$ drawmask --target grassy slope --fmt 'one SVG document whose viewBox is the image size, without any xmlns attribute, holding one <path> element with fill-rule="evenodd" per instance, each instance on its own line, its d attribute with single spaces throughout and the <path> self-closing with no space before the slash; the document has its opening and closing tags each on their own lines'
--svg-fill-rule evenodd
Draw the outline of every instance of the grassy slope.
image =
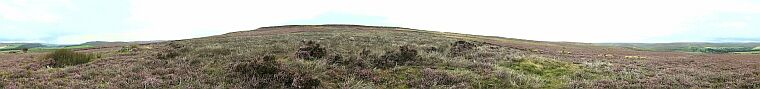
<svg viewBox="0 0 760 89">
<path fill-rule="evenodd" d="M 320 88 L 548 88 L 715 88 L 736 87 L 751 88 L 758 83 L 753 67 L 744 68 L 735 66 L 756 66 L 759 61 L 747 60 L 756 56 L 742 55 L 693 55 L 674 53 L 663 53 L 641 52 L 617 48 L 603 47 L 584 44 L 544 42 L 449 33 L 381 27 L 331 25 L 329 26 L 286 26 L 262 28 L 252 31 L 237 32 L 208 37 L 142 45 L 134 52 L 115 52 L 120 48 L 106 48 L 81 51 L 103 55 L 104 57 L 87 64 L 62 68 L 43 68 L 44 62 L 34 62 L 23 64 L 26 69 L 3 69 L 0 74 L 4 79 L 2 85 L 29 88 L 70 87 L 93 88 L 221 88 L 304 88 L 312 86 Z M 304 46 L 303 40 L 315 41 L 325 50 L 325 57 L 309 60 L 298 58 L 299 48 Z M 463 51 L 454 44 L 458 41 L 465 41 L 478 46 Z M 646 59 L 624 59 L 627 55 L 647 57 Z M 714 60 L 728 60 L 735 57 L 734 61 L 710 62 Z M 413 51 L 401 50 L 400 46 L 407 46 Z M 720 64 L 735 64 L 726 66 Z M 412 52 L 417 55 L 410 56 Z"/>
</svg>

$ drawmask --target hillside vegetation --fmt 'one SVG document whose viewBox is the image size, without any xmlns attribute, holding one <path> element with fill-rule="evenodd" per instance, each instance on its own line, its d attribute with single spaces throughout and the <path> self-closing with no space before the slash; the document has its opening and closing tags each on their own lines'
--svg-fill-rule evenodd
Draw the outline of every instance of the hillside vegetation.
<svg viewBox="0 0 760 89">
<path fill-rule="evenodd" d="M 656 51 L 677 52 L 687 52 L 710 53 L 737 53 L 746 52 L 759 51 L 756 50 L 760 43 L 600 43 L 599 45 L 614 46 L 623 47 L 635 50 L 648 51 Z"/>
<path fill-rule="evenodd" d="M 42 54 L 30 54 L 16 55 L 0 54 L 3 62 L 13 62 L 13 64 L 0 64 L 0 75 L 3 79 L 0 85 L 9 88 L 234 88 L 238 89 L 261 88 L 267 89 L 292 88 L 308 89 L 313 88 L 333 89 L 338 88 L 360 89 L 373 88 L 387 89 L 404 88 L 438 89 L 443 88 L 465 89 L 544 88 L 554 89 L 559 88 L 760 88 L 760 71 L 756 70 L 760 62 L 750 59 L 758 56 L 750 55 L 699 55 L 672 53 L 650 53 L 607 47 L 546 42 L 428 31 L 391 27 L 381 27 L 346 25 L 295 25 L 287 26 L 265 27 L 250 31 L 235 32 L 216 36 L 129 46 L 82 50 L 78 52 L 101 56 L 77 65 L 67 65 L 60 68 L 50 67 L 55 60 L 39 57 Z"/>
</svg>

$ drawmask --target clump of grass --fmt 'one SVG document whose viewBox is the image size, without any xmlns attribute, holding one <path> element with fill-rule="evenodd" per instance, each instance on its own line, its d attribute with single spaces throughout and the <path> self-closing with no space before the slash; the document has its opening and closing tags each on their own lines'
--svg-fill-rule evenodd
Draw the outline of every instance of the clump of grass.
<svg viewBox="0 0 760 89">
<path fill-rule="evenodd" d="M 564 74 L 571 74 L 572 72 L 573 71 L 578 69 L 578 66 L 575 66 L 569 63 L 568 63 L 541 58 L 535 57 L 529 57 L 527 58 L 523 58 L 515 60 L 515 62 L 511 63 L 508 64 L 509 67 L 513 69 L 523 71 L 534 74 L 549 76 L 556 76 Z"/>
<path fill-rule="evenodd" d="M 49 65 L 53 67 L 61 67 L 77 65 L 87 63 L 91 61 L 91 59 L 93 59 L 96 57 L 95 56 L 82 53 L 78 53 L 68 49 L 60 49 L 48 54 L 47 54 L 45 58 L 48 59 L 52 59 L 52 63 L 50 64 Z"/>
<path fill-rule="evenodd" d="M 554 60 L 546 58 L 538 57 L 524 57 L 511 61 L 513 62 L 504 63 L 500 65 L 516 71 L 521 72 L 526 75 L 533 75 L 537 77 L 538 81 L 543 81 L 543 88 L 555 88 L 566 87 L 567 83 L 570 79 L 569 78 L 578 73 L 583 71 L 581 67 L 571 63 Z"/>
<path fill-rule="evenodd" d="M 136 45 L 132 45 L 128 46 L 125 46 L 121 48 L 118 52 L 133 52 L 138 50 L 138 46 Z"/>
</svg>

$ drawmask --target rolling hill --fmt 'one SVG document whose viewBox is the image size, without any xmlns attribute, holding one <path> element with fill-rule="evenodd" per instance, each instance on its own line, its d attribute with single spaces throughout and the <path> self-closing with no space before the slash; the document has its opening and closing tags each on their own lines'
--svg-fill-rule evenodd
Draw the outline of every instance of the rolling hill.
<svg viewBox="0 0 760 89">
<path fill-rule="evenodd" d="M 760 88 L 760 55 L 720 54 L 694 54 L 675 52 L 663 52 L 641 51 L 624 48 L 584 43 L 548 42 L 432 31 L 395 27 L 386 27 L 351 25 L 290 25 L 284 26 L 263 27 L 255 30 L 235 32 L 207 37 L 142 44 L 137 46 L 107 47 L 77 50 L 80 52 L 99 56 L 87 63 L 59 68 L 46 67 L 52 62 L 45 58 L 45 53 L 11 54 L 0 54 L 0 75 L 3 79 L 0 85 L 6 88 L 268 88 L 324 88 L 328 89 L 341 88 L 420 88 L 424 89 L 433 88 L 477 88 L 497 89 L 510 88 Z"/>
</svg>

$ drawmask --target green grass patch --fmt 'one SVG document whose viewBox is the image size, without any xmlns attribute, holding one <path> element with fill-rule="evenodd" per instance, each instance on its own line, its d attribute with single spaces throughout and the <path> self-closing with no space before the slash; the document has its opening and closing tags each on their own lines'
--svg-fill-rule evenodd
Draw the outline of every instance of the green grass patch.
<svg viewBox="0 0 760 89">
<path fill-rule="evenodd" d="M 0 50 L 5 50 L 17 48 L 18 47 L 22 45 L 2 45 L 4 46 L 0 46 Z"/>
<path fill-rule="evenodd" d="M 43 47 L 33 48 L 29 49 L 29 51 L 34 52 L 49 52 L 58 50 L 63 49 L 75 49 L 92 48 L 96 46 L 88 45 L 73 45 L 75 46 L 71 46 L 57 47 Z"/>
<path fill-rule="evenodd" d="M 524 76 L 520 78 L 526 78 L 525 81 L 517 81 L 514 83 L 526 83 L 524 82 L 533 83 L 541 83 L 539 88 L 561 88 L 566 87 L 569 81 L 570 81 L 570 77 L 579 73 L 584 72 L 580 66 L 570 63 L 551 59 L 539 57 L 523 57 L 512 61 L 503 61 L 499 63 L 499 67 L 514 70 L 514 71 L 510 73 L 521 73 L 524 75 L 514 74 L 508 74 L 511 76 Z M 533 75 L 533 78 L 529 77 Z M 519 87 L 525 87 L 524 85 Z"/>
<path fill-rule="evenodd" d="M 732 52 L 735 54 L 760 54 L 760 51 L 752 51 L 750 52 Z"/>
</svg>

